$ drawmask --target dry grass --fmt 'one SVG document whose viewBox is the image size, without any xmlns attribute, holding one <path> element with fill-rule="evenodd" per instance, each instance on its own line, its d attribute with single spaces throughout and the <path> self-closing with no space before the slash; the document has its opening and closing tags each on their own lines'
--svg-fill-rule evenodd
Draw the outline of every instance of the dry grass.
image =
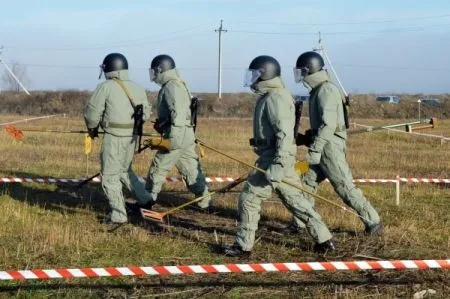
<svg viewBox="0 0 450 299">
<path fill-rule="evenodd" d="M 0 209 L 0 269 L 23 269 L 65 267 L 216 263 L 227 263 L 236 261 L 216 253 L 217 235 L 219 244 L 232 242 L 235 231 L 236 201 L 238 193 L 233 192 L 215 197 L 216 214 L 208 216 L 188 209 L 171 219 L 172 227 L 163 229 L 147 225 L 134 217 L 131 224 L 112 234 L 105 233 L 97 219 L 106 213 L 107 205 L 98 184 L 80 191 L 64 185 L 6 184 L 1 186 Z M 172 296 L 185 297 L 285 297 L 289 296 L 337 298 L 386 297 L 411 297 L 414 292 L 429 288 L 437 289 L 439 298 L 449 296 L 449 273 L 444 271 L 406 272 L 352 273 L 300 273 L 197 276 L 160 278 L 127 278 L 38 282 L 0 282 L 0 296 L 81 298 L 147 296 L 164 293 L 183 292 Z M 358 259 L 357 255 L 373 256 L 384 259 L 447 258 L 450 250 L 450 193 L 448 187 L 432 185 L 401 185 L 402 205 L 396 208 L 394 185 L 360 185 L 366 196 L 379 210 L 386 226 L 384 237 L 368 238 L 361 236 L 362 226 L 358 220 L 319 201 L 317 207 L 339 243 L 339 250 L 326 258 L 330 260 L 345 260 Z M 353 169 L 354 177 L 391 178 L 398 174 L 407 177 L 449 177 L 450 143 L 441 145 L 438 140 L 413 137 L 405 134 L 374 132 L 350 137 L 348 159 Z M 83 138 L 75 134 L 28 133 L 25 142 L 19 143 L 4 134 L 0 134 L 1 170 L 3 176 L 35 177 L 78 177 L 98 172 L 99 141 L 96 141 L 96 151 L 89 159 L 88 172 L 82 146 Z M 258 235 L 261 239 L 256 246 L 251 261 L 312 261 L 320 258 L 311 252 L 311 241 L 306 235 L 284 236 L 276 231 L 289 221 L 289 213 L 275 200 L 265 203 Z M 251 133 L 251 120 L 202 118 L 199 125 L 199 137 L 209 144 L 249 162 L 256 158 L 247 144 Z M 202 161 L 206 174 L 212 176 L 235 176 L 247 172 L 246 168 L 206 150 L 206 156 Z M 60 118 L 25 124 L 19 128 L 82 129 L 82 121 L 74 118 Z M 164 210 L 191 197 L 180 184 L 166 185 L 158 210 Z M 149 151 L 135 157 L 135 168 L 140 175 L 145 175 L 153 154 Z M 450 121 L 444 121 L 439 128 L 429 133 L 449 135 Z M 319 190 L 321 195 L 338 200 L 330 187 L 324 184 Z M 379 124 L 377 120 L 356 120 L 364 124 Z M 3 120 L 16 118 L 4 115 Z M 300 159 L 304 150 L 298 152 Z"/>
<path fill-rule="evenodd" d="M 91 95 L 88 91 L 65 90 L 61 91 L 33 91 L 30 97 L 24 93 L 10 92 L 2 92 L 0 95 L 0 114 L 41 115 L 45 115 L 62 113 L 66 113 L 72 116 L 81 116 L 86 102 Z M 410 118 L 417 117 L 418 111 L 417 100 L 425 96 L 421 94 L 397 94 L 401 99 L 400 104 L 396 105 L 376 102 L 377 94 L 356 94 L 351 96 L 351 106 L 349 112 L 351 118 Z M 213 93 L 196 93 L 202 100 L 199 113 L 203 116 L 226 117 L 249 117 L 252 115 L 254 103 L 254 94 L 248 92 L 246 93 L 224 93 L 220 101 L 217 100 L 217 94 Z M 433 116 L 445 119 L 450 118 L 450 93 L 432 96 L 440 100 L 440 105 L 436 107 L 422 105 L 422 116 Z M 157 94 L 153 92 L 148 92 L 149 99 L 154 102 Z M 308 114 L 308 109 L 304 109 L 304 115 Z"/>
</svg>

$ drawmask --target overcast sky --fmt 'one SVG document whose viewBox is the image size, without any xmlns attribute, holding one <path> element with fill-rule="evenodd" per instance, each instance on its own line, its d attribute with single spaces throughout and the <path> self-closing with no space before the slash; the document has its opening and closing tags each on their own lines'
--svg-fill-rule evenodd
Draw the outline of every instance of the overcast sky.
<svg viewBox="0 0 450 299">
<path fill-rule="evenodd" d="M 4 45 L 3 60 L 8 63 L 17 61 L 27 66 L 31 89 L 94 89 L 98 83 L 98 66 L 109 52 L 120 52 L 128 56 L 131 78 L 152 91 L 158 88 L 148 80 L 148 67 L 153 57 L 163 53 L 171 55 L 175 60 L 181 74 L 194 91 L 215 91 L 217 87 L 218 34 L 214 32 L 222 18 L 228 32 L 223 34 L 223 92 L 246 91 L 242 86 L 244 71 L 254 57 L 264 54 L 274 56 L 283 66 L 282 74 L 292 93 L 305 93 L 304 89 L 294 84 L 292 68 L 299 54 L 316 47 L 318 38 L 317 32 L 322 31 L 324 45 L 348 92 L 406 93 L 450 93 L 450 0 L 414 0 L 379 0 L 375 1 L 349 0 L 341 1 L 329 0 L 303 1 L 281 0 L 189 0 L 117 1 L 113 0 L 43 1 L 1 1 L 0 18 L 0 45 Z"/>
</svg>

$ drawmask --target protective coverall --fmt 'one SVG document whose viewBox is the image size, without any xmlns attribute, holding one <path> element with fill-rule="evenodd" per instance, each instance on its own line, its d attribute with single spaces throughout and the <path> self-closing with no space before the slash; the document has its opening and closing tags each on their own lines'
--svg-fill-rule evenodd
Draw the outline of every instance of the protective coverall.
<svg viewBox="0 0 450 299">
<path fill-rule="evenodd" d="M 310 169 L 303 175 L 302 182 L 305 188 L 312 192 L 317 192 L 318 185 L 327 178 L 328 178 L 336 193 L 342 198 L 345 203 L 356 211 L 361 217 L 367 229 L 381 222 L 378 213 L 364 197 L 361 190 L 354 185 L 352 174 L 346 159 L 346 153 L 347 149 L 346 142 L 347 136 L 345 124 L 342 100 L 342 96 L 336 86 L 330 82 L 327 72 L 323 70 L 304 77 L 304 84 L 310 91 L 309 107 L 310 127 L 312 131 L 312 143 L 309 149 L 309 155 L 317 155 L 318 164 L 310 165 Z M 304 227 L 300 218 L 295 220 L 297 227 Z M 310 197 L 311 202 L 314 199 Z"/>
<path fill-rule="evenodd" d="M 255 235 L 260 217 L 260 212 L 262 201 L 270 198 L 273 190 L 278 194 L 283 203 L 295 217 L 302 220 L 313 239 L 318 243 L 322 243 L 331 239 L 331 235 L 327 227 L 322 221 L 320 215 L 314 211 L 313 205 L 302 192 L 281 182 L 281 178 L 296 183 L 300 182 L 294 168 L 296 149 L 294 138 L 295 109 L 293 99 L 279 76 L 269 80 L 258 82 L 252 85 L 252 90 L 259 95 L 254 111 L 253 120 L 253 144 L 255 152 L 259 157 L 256 161 L 256 166 L 269 172 L 272 177 L 279 177 L 278 181 L 269 182 L 265 174 L 255 171 L 251 172 L 242 192 L 239 197 L 238 211 L 239 224 L 235 243 L 244 251 L 251 251 L 254 244 Z"/>
<path fill-rule="evenodd" d="M 190 112 L 191 96 L 185 84 L 180 78 L 176 69 L 171 69 L 157 75 L 155 82 L 161 86 L 157 99 L 157 112 L 158 122 L 162 124 L 162 136 L 170 140 L 172 148 L 168 151 L 161 150 L 157 151 L 152 161 L 148 174 L 146 188 L 152 195 L 154 201 L 157 195 L 161 190 L 163 184 L 165 183 L 168 172 L 175 166 L 181 175 L 188 189 L 198 197 L 208 193 L 205 177 L 201 170 L 199 158 L 195 150 L 195 136 Z M 199 208 L 208 208 L 211 203 L 211 198 L 207 197 L 198 203 Z"/>
<path fill-rule="evenodd" d="M 105 73 L 107 80 L 98 86 L 85 108 L 84 115 L 85 121 L 88 128 L 96 128 L 100 125 L 105 132 L 101 152 L 101 165 L 102 187 L 108 199 L 111 211 L 107 219 L 114 223 L 122 223 L 127 222 L 127 216 L 122 188 L 122 184 L 136 195 L 138 201 L 147 202 L 151 199 L 150 195 L 145 189 L 144 183 L 140 181 L 132 169 L 132 160 L 138 136 L 133 136 L 134 110 L 124 90 L 113 78 L 121 80 L 131 94 L 136 105 L 142 104 L 144 113 L 143 119 L 148 120 L 151 115 L 151 105 L 148 100 L 145 89 L 129 79 L 128 70 L 121 70 Z"/>
</svg>

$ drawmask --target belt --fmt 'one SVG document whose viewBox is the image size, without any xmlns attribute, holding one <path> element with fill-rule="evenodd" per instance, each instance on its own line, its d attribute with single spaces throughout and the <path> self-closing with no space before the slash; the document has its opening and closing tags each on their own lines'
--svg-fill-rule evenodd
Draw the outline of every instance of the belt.
<svg viewBox="0 0 450 299">
<path fill-rule="evenodd" d="M 256 147 L 259 146 L 267 146 L 271 145 L 271 140 L 267 139 L 250 138 L 249 141 L 250 146 Z"/>
<path fill-rule="evenodd" d="M 252 138 L 248 140 L 250 141 L 249 142 L 250 146 L 256 147 L 261 146 L 274 146 L 274 144 L 275 142 L 269 139 L 262 139 Z M 293 139 L 293 144 L 295 144 L 295 139 Z"/>
<path fill-rule="evenodd" d="M 346 131 L 345 125 L 337 125 L 337 126 L 334 133 L 337 133 Z M 318 129 L 312 129 L 311 131 L 313 136 L 316 136 L 318 133 Z"/>
<path fill-rule="evenodd" d="M 129 124 L 119 123 L 109 122 L 108 127 L 108 128 L 125 129 L 133 129 L 134 127 L 134 123 Z"/>
</svg>

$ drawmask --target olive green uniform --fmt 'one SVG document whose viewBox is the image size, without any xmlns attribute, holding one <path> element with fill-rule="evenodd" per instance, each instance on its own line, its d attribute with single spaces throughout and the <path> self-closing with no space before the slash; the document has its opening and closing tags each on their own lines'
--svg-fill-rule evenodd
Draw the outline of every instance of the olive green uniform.
<svg viewBox="0 0 450 299">
<path fill-rule="evenodd" d="M 148 174 L 146 189 L 153 194 L 154 200 L 161 189 L 166 180 L 166 176 L 173 166 L 177 168 L 189 190 L 197 196 L 197 197 L 208 193 L 205 177 L 201 171 L 199 158 L 195 150 L 195 135 L 191 118 L 190 106 L 191 102 L 191 96 L 185 84 L 178 75 L 176 69 L 172 69 L 164 72 L 157 75 L 155 82 L 161 85 L 157 100 L 157 113 L 158 121 L 166 124 L 163 128 L 163 137 L 169 139 L 171 144 L 171 149 L 168 151 L 161 150 L 157 151 L 152 161 Z M 201 208 L 207 208 L 210 204 L 211 199 L 208 197 L 198 203 Z"/>
<path fill-rule="evenodd" d="M 354 185 L 352 174 L 346 159 L 346 154 L 347 148 L 346 143 L 347 135 L 346 131 L 342 101 L 342 97 L 337 87 L 330 82 L 327 72 L 323 70 L 304 77 L 304 84 L 310 90 L 309 109 L 310 125 L 313 135 L 313 142 L 310 148 L 310 152 L 320 155 L 320 163 L 315 165 L 310 165 L 310 169 L 303 176 L 302 181 L 305 187 L 315 193 L 319 184 L 327 178 L 328 178 L 336 193 L 342 198 L 345 203 L 356 211 L 361 217 L 366 227 L 378 224 L 380 220 L 378 213 L 365 198 L 360 189 Z M 297 218 L 296 222 L 300 228 L 303 226 Z"/>
<path fill-rule="evenodd" d="M 132 169 L 132 160 L 137 140 L 137 136 L 133 136 L 133 127 L 134 121 L 133 116 L 134 110 L 123 88 L 111 78 L 121 80 L 131 94 L 136 105 L 142 104 L 144 109 L 144 120 L 149 120 L 151 113 L 151 106 L 149 102 L 144 88 L 129 80 L 128 74 L 128 70 L 122 70 L 105 73 L 106 81 L 98 85 L 94 93 L 85 108 L 84 115 L 85 121 L 88 128 L 96 128 L 100 125 L 105 132 L 101 152 L 101 165 L 102 187 L 108 199 L 111 210 L 109 220 L 116 223 L 122 223 L 127 222 L 127 216 L 124 199 L 122 192 L 123 185 L 135 194 L 139 202 L 147 202 L 151 199 L 150 194 L 146 192 L 144 183 L 140 181 Z"/>
<path fill-rule="evenodd" d="M 331 239 L 331 234 L 318 213 L 314 211 L 313 205 L 302 192 L 295 188 L 280 182 L 281 178 L 296 183 L 300 182 L 294 168 L 296 149 L 294 141 L 294 133 L 295 111 L 293 99 L 279 76 L 270 80 L 257 82 L 252 87 L 253 91 L 259 95 L 254 111 L 253 122 L 253 141 L 255 153 L 259 156 L 256 162 L 256 166 L 267 171 L 267 175 L 256 171 L 251 172 L 242 192 L 239 197 L 238 213 L 239 223 L 236 239 L 236 243 L 245 251 L 251 251 L 254 244 L 255 235 L 260 217 L 260 212 L 262 201 L 270 198 L 273 190 L 277 193 L 285 206 L 299 219 L 305 224 L 308 231 L 317 243 L 322 243 Z M 280 178 L 279 180 L 269 182 L 266 176 Z"/>
</svg>

